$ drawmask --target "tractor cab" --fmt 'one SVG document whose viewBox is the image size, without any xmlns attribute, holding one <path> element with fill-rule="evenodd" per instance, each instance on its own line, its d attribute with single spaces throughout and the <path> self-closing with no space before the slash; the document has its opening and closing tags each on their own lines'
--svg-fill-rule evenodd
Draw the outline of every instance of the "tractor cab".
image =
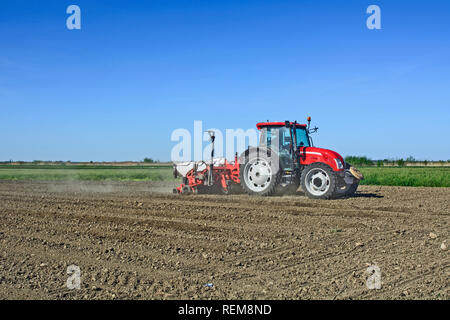
<svg viewBox="0 0 450 320">
<path fill-rule="evenodd" d="M 292 151 L 291 146 L 295 143 L 297 148 L 310 146 L 311 144 L 310 138 L 307 131 L 307 126 L 303 124 L 294 123 L 285 121 L 285 123 L 281 122 L 274 122 L 258 123 L 257 127 L 260 131 L 260 145 L 263 145 L 267 147 L 274 147 L 274 149 Z"/>
<path fill-rule="evenodd" d="M 288 170 L 295 169 L 298 162 L 297 157 L 302 149 L 303 148 L 311 146 L 311 140 L 308 134 L 307 126 L 303 124 L 299 124 L 295 122 L 285 121 L 287 122 L 272 122 L 258 123 L 257 127 L 260 132 L 260 147 L 268 148 L 276 152 L 279 158 L 281 167 L 284 171 Z"/>
</svg>

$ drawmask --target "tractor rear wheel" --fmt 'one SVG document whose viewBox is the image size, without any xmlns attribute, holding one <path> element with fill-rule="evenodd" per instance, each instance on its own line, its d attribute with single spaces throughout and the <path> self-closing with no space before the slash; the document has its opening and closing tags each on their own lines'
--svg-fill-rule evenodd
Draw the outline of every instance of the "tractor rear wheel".
<svg viewBox="0 0 450 320">
<path fill-rule="evenodd" d="M 337 182 L 337 178 L 332 168 L 327 165 L 323 163 L 314 163 L 308 166 L 302 171 L 301 178 L 301 185 L 302 189 L 309 198 L 318 199 L 331 199 L 336 197 Z"/>
<path fill-rule="evenodd" d="M 270 152 L 270 157 L 267 153 L 267 150 L 263 149 L 254 149 L 247 152 L 246 151 L 244 163 L 240 167 L 240 177 L 241 185 L 245 192 L 251 195 L 269 196 L 275 194 L 280 178 L 279 162 L 278 158 L 274 152 Z"/>
</svg>

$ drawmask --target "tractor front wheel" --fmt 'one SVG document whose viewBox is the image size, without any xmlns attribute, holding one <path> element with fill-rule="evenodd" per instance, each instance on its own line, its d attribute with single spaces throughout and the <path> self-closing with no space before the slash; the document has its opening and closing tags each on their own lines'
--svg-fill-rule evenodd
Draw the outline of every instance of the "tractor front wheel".
<svg viewBox="0 0 450 320">
<path fill-rule="evenodd" d="M 302 172 L 301 177 L 301 185 L 302 189 L 309 198 L 316 199 L 330 199 L 335 198 L 336 194 L 337 184 L 337 178 L 332 168 L 325 164 L 321 163 L 313 163 L 305 168 Z"/>
<path fill-rule="evenodd" d="M 354 195 L 359 185 L 359 180 L 355 179 L 354 178 L 355 181 L 351 184 L 345 184 L 345 182 L 344 181 L 344 185 L 338 189 L 338 193 L 337 197 L 341 197 L 343 198 L 350 197 Z"/>
<path fill-rule="evenodd" d="M 348 163 L 345 163 L 345 170 L 346 168 L 345 176 L 341 181 L 340 186 L 337 191 L 338 195 L 336 196 L 341 197 L 350 197 L 354 195 L 359 185 L 360 181 L 360 180 L 364 178 L 361 172 Z"/>
</svg>

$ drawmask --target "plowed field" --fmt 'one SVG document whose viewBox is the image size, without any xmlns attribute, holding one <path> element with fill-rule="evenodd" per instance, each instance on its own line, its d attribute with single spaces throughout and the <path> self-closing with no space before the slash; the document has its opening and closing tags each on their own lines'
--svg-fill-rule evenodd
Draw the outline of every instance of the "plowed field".
<svg viewBox="0 0 450 320">
<path fill-rule="evenodd" d="M 311 200 L 302 195 L 264 198 L 244 195 L 195 195 L 183 196 L 171 194 L 172 182 L 88 182 L 0 181 L 0 299 L 7 299 L 318 299 L 449 299 L 450 260 L 448 256 L 450 211 L 450 188 L 424 188 L 361 186 L 353 198 L 327 201 Z M 381 273 L 381 289 L 368 289 L 366 269 L 372 265 L 379 266 Z M 68 265 L 77 265 L 81 271 L 81 289 L 67 289 Z"/>
</svg>

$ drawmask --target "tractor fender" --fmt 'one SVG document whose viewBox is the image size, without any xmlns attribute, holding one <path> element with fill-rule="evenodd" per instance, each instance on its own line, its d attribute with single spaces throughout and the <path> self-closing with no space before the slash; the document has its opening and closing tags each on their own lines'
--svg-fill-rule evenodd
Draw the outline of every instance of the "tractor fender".
<svg viewBox="0 0 450 320">
<path fill-rule="evenodd" d="M 300 164 L 306 166 L 318 162 L 323 163 L 331 167 L 333 171 L 342 172 L 345 170 L 345 163 L 343 157 L 338 153 L 334 151 L 328 149 L 312 147 L 302 147 L 299 152 L 300 158 Z M 337 159 L 341 162 L 342 166 L 340 169 L 337 164 L 335 159 Z"/>
<path fill-rule="evenodd" d="M 278 154 L 271 149 L 272 148 L 262 147 L 249 147 L 248 149 L 241 154 L 238 160 L 240 166 L 240 170 L 242 170 L 244 165 L 250 160 L 249 157 L 255 155 L 255 154 L 263 156 L 270 159 L 271 161 L 271 168 L 273 173 L 279 173 L 280 171 L 280 160 Z"/>
<path fill-rule="evenodd" d="M 271 156 L 272 154 L 276 155 L 270 148 L 264 147 L 254 147 L 250 146 L 248 149 L 241 153 L 241 154 L 238 159 L 240 165 L 245 164 L 248 159 L 249 155 L 254 153 L 267 155 Z"/>
</svg>

